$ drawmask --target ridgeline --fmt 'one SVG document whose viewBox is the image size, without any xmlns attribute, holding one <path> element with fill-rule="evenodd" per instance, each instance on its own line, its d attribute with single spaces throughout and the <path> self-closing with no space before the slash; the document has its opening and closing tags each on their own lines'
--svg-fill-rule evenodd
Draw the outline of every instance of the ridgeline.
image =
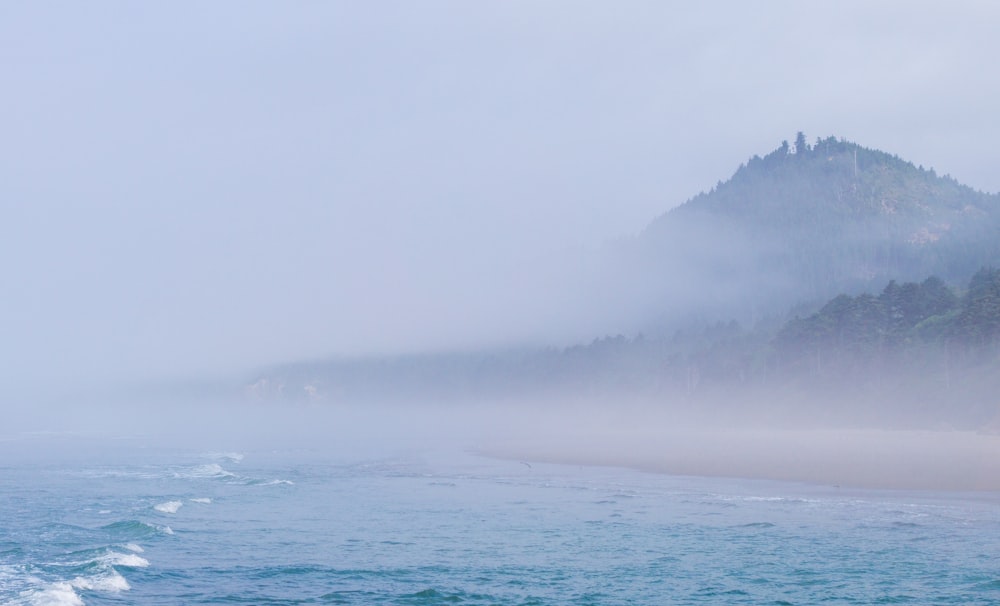
<svg viewBox="0 0 1000 606">
<path fill-rule="evenodd" d="M 666 286 L 658 292 L 663 307 L 685 314 L 688 310 L 673 303 L 672 292 L 682 291 L 682 301 L 711 321 L 734 319 L 749 323 L 761 315 L 783 314 L 793 305 L 824 300 L 840 293 L 854 294 L 880 290 L 889 280 L 916 281 L 935 275 L 954 287 L 963 286 L 980 267 L 1000 262 L 1000 196 L 974 190 L 932 170 L 918 167 L 895 156 L 831 137 L 808 146 L 801 132 L 793 148 L 786 143 L 763 157 L 754 156 L 730 178 L 654 220 L 633 245 L 629 262 L 644 269 L 636 278 L 642 282 L 661 280 Z M 669 282 L 676 275 L 696 286 L 692 294 L 684 293 L 684 285 Z"/>
</svg>

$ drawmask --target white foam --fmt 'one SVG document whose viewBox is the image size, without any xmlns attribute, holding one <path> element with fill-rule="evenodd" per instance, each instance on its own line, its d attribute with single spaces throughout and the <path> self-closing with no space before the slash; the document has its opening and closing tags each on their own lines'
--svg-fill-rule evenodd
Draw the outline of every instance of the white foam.
<svg viewBox="0 0 1000 606">
<path fill-rule="evenodd" d="M 35 606 L 84 606 L 84 602 L 76 593 L 70 583 L 62 582 L 57 582 L 42 590 L 33 593 L 28 597 L 29 603 Z"/>
<path fill-rule="evenodd" d="M 213 499 L 209 498 L 191 498 L 190 501 L 194 503 L 205 504 L 211 504 Z"/>
<path fill-rule="evenodd" d="M 111 513 L 111 510 L 101 510 L 97 512 L 101 515 L 106 515 Z"/>
<path fill-rule="evenodd" d="M 109 573 L 90 577 L 78 577 L 71 582 L 72 587 L 79 589 L 92 591 L 113 592 L 115 593 L 130 590 L 130 586 L 125 578 L 120 574 L 112 569 Z"/>
<path fill-rule="evenodd" d="M 144 549 L 140 546 L 134 543 L 129 543 L 122 546 L 126 549 L 135 553 L 143 553 Z"/>
<path fill-rule="evenodd" d="M 18 582 L 23 580 L 23 568 L 16 567 L 11 565 L 4 565 L 0 564 L 0 588 L 4 588 L 9 589 L 13 588 L 19 584 Z"/>
<path fill-rule="evenodd" d="M 231 477 L 237 475 L 226 470 L 216 463 L 211 463 L 209 464 L 199 465 L 192 468 L 187 472 L 186 477 L 197 478 L 208 478 Z"/>
<path fill-rule="evenodd" d="M 294 482 L 288 480 L 278 479 L 267 481 L 262 484 L 266 486 L 275 485 L 294 485 Z"/>
<path fill-rule="evenodd" d="M 148 567 L 150 563 L 146 559 L 134 553 L 123 554 L 115 552 L 111 552 L 106 560 L 109 563 L 113 565 L 118 565 L 135 568 Z"/>
<path fill-rule="evenodd" d="M 175 501 L 168 501 L 154 506 L 154 510 L 163 513 L 171 514 L 175 514 L 183 504 L 181 501 L 173 500 Z"/>
<path fill-rule="evenodd" d="M 164 526 L 162 527 L 158 527 L 159 530 L 165 534 L 170 535 L 174 535 L 174 531 L 168 526 Z"/>
</svg>

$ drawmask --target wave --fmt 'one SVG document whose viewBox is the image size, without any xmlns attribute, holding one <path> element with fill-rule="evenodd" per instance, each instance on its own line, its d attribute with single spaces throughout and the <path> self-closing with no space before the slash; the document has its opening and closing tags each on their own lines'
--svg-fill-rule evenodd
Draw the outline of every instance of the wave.
<svg viewBox="0 0 1000 606">
<path fill-rule="evenodd" d="M 69 584 L 75 588 L 90 591 L 94 591 L 112 593 L 116 593 L 132 589 L 126 579 L 114 569 L 111 569 L 105 573 L 88 577 L 77 577 Z"/>
<path fill-rule="evenodd" d="M 45 581 L 30 574 L 19 579 L 27 586 L 20 592 L 21 600 L 13 603 L 35 606 L 82 606 L 84 602 L 78 591 L 115 594 L 131 590 L 130 584 L 116 567 L 131 569 L 149 567 L 149 561 L 138 555 L 142 548 L 133 544 L 126 544 L 123 552 L 108 548 L 83 550 L 68 554 L 65 560 L 35 566 L 39 573 L 63 579 Z"/>
<path fill-rule="evenodd" d="M 213 499 L 205 497 L 201 497 L 199 498 L 190 498 L 189 501 L 194 503 L 203 504 L 211 504 Z"/>
<path fill-rule="evenodd" d="M 100 530 L 106 531 L 113 541 L 131 542 L 152 537 L 161 534 L 173 534 L 173 531 L 167 526 L 161 526 L 135 520 L 130 520 L 126 521 L 120 521 L 100 527 Z"/>
<path fill-rule="evenodd" d="M 183 502 L 178 500 L 173 500 L 161 503 L 154 506 L 153 509 L 159 512 L 169 514 L 174 514 L 183 506 Z"/>
<path fill-rule="evenodd" d="M 25 603 L 34 606 L 84 606 L 84 603 L 69 582 L 56 582 L 44 588 L 33 591 L 27 592 Z"/>
<path fill-rule="evenodd" d="M 81 470 L 73 474 L 77 476 L 87 478 L 107 478 L 141 480 L 154 480 L 167 478 L 178 479 L 221 479 L 238 477 L 236 474 L 224 468 L 217 461 L 190 466 L 144 467 L 140 468 L 130 467 L 104 467 Z M 217 460 L 238 463 L 243 457 L 237 453 L 229 453 L 223 456 L 215 457 Z"/>
<path fill-rule="evenodd" d="M 280 479 L 268 480 L 246 476 L 234 473 L 224 468 L 217 463 L 209 463 L 173 472 L 173 477 L 179 479 L 206 479 L 219 480 L 230 484 L 253 485 L 294 484 L 290 481 Z"/>
<path fill-rule="evenodd" d="M 131 568 L 144 568 L 149 566 L 149 561 L 135 553 L 127 553 L 109 552 L 105 560 L 108 563 L 113 566 L 121 566 Z"/>
<path fill-rule="evenodd" d="M 98 548 L 75 551 L 62 556 L 59 561 L 45 565 L 44 568 L 56 570 L 68 570 L 79 573 L 106 569 L 110 566 L 121 566 L 133 568 L 147 567 L 149 563 L 146 559 L 136 554 L 144 550 L 137 545 L 129 544 L 122 547 L 126 552 L 117 551 L 112 548 Z"/>
<path fill-rule="evenodd" d="M 220 479 L 237 477 L 235 474 L 225 469 L 220 465 L 216 463 L 210 463 L 199 465 L 174 472 L 173 477 L 180 479 L 198 479 L 202 478 L 211 479 Z"/>
<path fill-rule="evenodd" d="M 254 484 L 266 486 L 281 485 L 294 485 L 294 482 L 289 480 L 277 479 L 270 480 L 256 480 L 250 483 Z"/>
<path fill-rule="evenodd" d="M 196 480 L 200 479 L 215 480 L 228 484 L 249 485 L 292 485 L 293 481 L 281 479 L 264 479 L 238 474 L 224 468 L 218 463 L 207 463 L 191 467 L 175 468 L 170 472 L 168 477 L 175 479 Z M 193 502 L 206 503 L 212 500 L 203 498 L 201 499 L 188 499 Z"/>
<path fill-rule="evenodd" d="M 244 459 L 245 455 L 237 452 L 208 452 L 205 456 L 212 459 L 229 461 L 235 463 L 240 463 Z"/>
</svg>

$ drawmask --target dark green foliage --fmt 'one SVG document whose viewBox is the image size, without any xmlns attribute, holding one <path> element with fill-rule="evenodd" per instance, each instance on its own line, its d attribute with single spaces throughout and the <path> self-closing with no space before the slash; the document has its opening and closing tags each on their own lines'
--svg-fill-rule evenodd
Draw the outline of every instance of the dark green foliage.
<svg viewBox="0 0 1000 606">
<path fill-rule="evenodd" d="M 1000 271 L 993 268 L 983 268 L 975 274 L 970 282 L 968 291 L 963 298 L 961 311 L 954 320 L 954 327 L 951 333 L 965 343 L 974 346 L 985 347 L 994 344 L 1000 336 Z"/>
<path fill-rule="evenodd" d="M 936 276 L 919 283 L 889 283 L 878 297 L 866 294 L 853 297 L 841 293 L 808 318 L 794 318 L 779 330 L 773 342 L 781 362 L 787 367 L 823 372 L 823 360 L 829 365 L 834 362 L 838 369 L 862 367 L 897 359 L 908 350 L 951 347 L 954 352 L 967 354 L 973 349 L 995 347 L 1000 341 L 1000 271 L 984 267 L 975 274 L 965 295 L 959 299 Z"/>
</svg>

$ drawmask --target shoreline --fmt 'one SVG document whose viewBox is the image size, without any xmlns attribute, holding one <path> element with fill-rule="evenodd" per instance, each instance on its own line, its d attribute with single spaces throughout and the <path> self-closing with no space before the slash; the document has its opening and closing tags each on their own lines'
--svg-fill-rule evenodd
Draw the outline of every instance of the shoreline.
<svg viewBox="0 0 1000 606">
<path fill-rule="evenodd" d="M 504 445 L 482 448 L 481 453 L 495 458 L 563 464 L 618 467 L 670 475 L 771 480 L 850 488 L 882 490 L 917 490 L 959 492 L 1000 492 L 1000 436 L 963 430 L 717 428 L 692 427 L 667 430 L 600 430 L 584 436 L 570 434 L 522 436 L 503 440 Z"/>
</svg>

